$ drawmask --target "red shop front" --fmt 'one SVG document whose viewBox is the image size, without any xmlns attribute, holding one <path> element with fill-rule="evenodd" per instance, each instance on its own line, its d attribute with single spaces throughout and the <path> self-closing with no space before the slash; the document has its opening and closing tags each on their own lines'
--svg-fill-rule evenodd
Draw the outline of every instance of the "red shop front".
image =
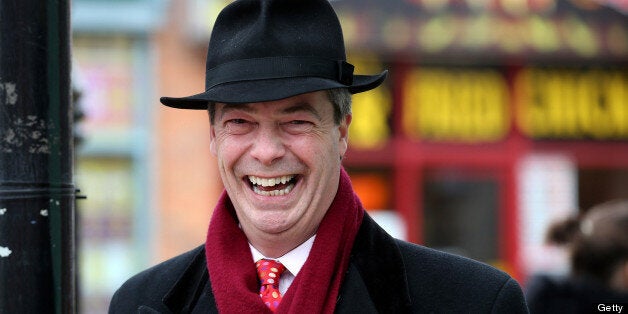
<svg viewBox="0 0 628 314">
<path fill-rule="evenodd" d="M 454 25 L 472 25 L 474 16 L 461 14 L 460 4 L 434 13 L 423 10 L 412 16 L 409 2 L 403 4 L 406 15 L 390 13 L 390 18 L 368 14 L 371 2 L 367 1 L 359 8 L 341 10 L 352 1 L 337 2 L 343 23 L 351 26 L 347 37 L 352 62 L 365 73 L 373 73 L 385 67 L 390 71 L 385 87 L 354 96 L 354 115 L 350 133 L 350 150 L 344 163 L 366 208 L 395 236 L 490 263 L 507 271 L 520 280 L 537 271 L 564 272 L 566 268 L 564 252 L 543 244 L 544 232 L 552 221 L 582 211 L 599 202 L 628 195 L 628 33 L 617 34 L 614 25 L 626 26 L 625 18 L 618 24 L 613 24 L 613 15 L 602 25 L 588 15 L 604 16 L 600 11 L 582 11 L 581 20 L 570 20 L 565 12 L 581 10 L 558 1 L 554 14 L 534 15 L 529 18 L 543 18 L 544 27 L 562 29 L 561 23 L 581 24 L 592 29 L 590 38 L 599 48 L 589 55 L 586 46 L 570 46 L 571 38 L 556 37 L 556 48 L 549 52 L 533 51 L 534 46 L 494 40 L 482 49 L 471 50 L 462 43 L 458 32 L 450 44 L 436 51 L 417 40 L 439 21 L 430 19 L 444 19 Z M 394 26 L 412 34 L 409 38 L 389 40 Z M 626 48 L 618 51 L 610 42 L 611 35 L 626 41 Z M 495 21 L 506 14 L 503 9 L 493 8 Z"/>
<path fill-rule="evenodd" d="M 439 68 L 419 67 L 405 71 L 397 69 L 391 81 L 404 89 L 395 95 L 390 114 L 392 128 L 388 137 L 374 144 L 369 141 L 354 143 L 345 161 L 365 205 L 377 215 L 387 213 L 381 209 L 392 209 L 402 219 L 405 239 L 458 253 L 496 265 L 520 277 L 537 268 L 558 267 L 557 261 L 527 261 L 543 255 L 542 238 L 544 230 L 551 221 L 611 198 L 628 197 L 628 92 L 628 75 L 626 71 L 608 70 L 578 70 L 521 68 L 505 72 L 494 68 Z M 363 117 L 358 96 L 354 107 L 356 124 L 387 124 L 373 120 L 387 119 L 385 114 L 371 112 Z M 576 103 L 565 105 L 565 91 L 576 87 L 580 91 L 588 88 L 589 97 L 578 97 Z M 362 138 L 360 128 L 351 129 L 350 141 Z M 548 88 L 549 80 L 556 80 L 564 80 L 559 88 Z M 583 84 L 580 80 L 594 80 L 600 84 Z M 373 148 L 358 147 L 365 143 Z"/>
</svg>

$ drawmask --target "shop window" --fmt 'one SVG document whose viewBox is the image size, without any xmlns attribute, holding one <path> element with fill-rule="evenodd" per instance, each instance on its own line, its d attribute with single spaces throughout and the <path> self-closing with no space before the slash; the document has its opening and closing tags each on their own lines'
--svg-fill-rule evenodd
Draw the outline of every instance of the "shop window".
<svg viewBox="0 0 628 314">
<path fill-rule="evenodd" d="M 483 176 L 461 175 L 455 171 L 428 171 L 424 185 L 424 239 L 427 246 L 458 254 L 489 263 L 496 263 L 498 258 L 497 215 L 498 209 L 498 186 L 496 180 Z"/>
</svg>

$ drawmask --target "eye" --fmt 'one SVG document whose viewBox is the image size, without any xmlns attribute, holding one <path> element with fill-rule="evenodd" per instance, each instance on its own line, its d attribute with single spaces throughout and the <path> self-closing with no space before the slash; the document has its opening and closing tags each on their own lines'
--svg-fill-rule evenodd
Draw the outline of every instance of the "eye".
<svg viewBox="0 0 628 314">
<path fill-rule="evenodd" d="M 248 122 L 244 119 L 231 119 L 226 122 L 227 124 L 231 123 L 236 124 L 244 124 Z"/>
<path fill-rule="evenodd" d="M 309 132 L 314 126 L 314 125 L 315 124 L 310 121 L 304 120 L 292 120 L 283 124 L 283 128 L 289 133 L 296 134 Z"/>
<path fill-rule="evenodd" d="M 310 122 L 309 121 L 301 120 L 292 120 L 294 121 L 290 121 L 289 124 L 295 125 L 299 125 L 310 124 Z"/>
<path fill-rule="evenodd" d="M 253 129 L 254 123 L 245 119 L 239 118 L 233 118 L 235 119 L 230 119 L 225 121 L 224 124 L 225 130 L 230 134 L 243 134 L 247 133 Z"/>
</svg>

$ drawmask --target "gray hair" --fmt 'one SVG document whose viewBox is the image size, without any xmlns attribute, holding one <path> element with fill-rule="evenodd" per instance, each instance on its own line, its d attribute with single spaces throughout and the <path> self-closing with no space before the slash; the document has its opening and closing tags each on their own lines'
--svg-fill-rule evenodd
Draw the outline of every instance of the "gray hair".
<svg viewBox="0 0 628 314">
<path fill-rule="evenodd" d="M 347 88 L 337 88 L 335 89 L 328 89 L 327 92 L 328 98 L 334 107 L 334 121 L 336 125 L 340 124 L 340 123 L 346 116 L 351 114 L 352 96 Z"/>
<path fill-rule="evenodd" d="M 352 101 L 351 94 L 347 88 L 326 89 L 328 98 L 334 107 L 334 123 L 338 126 L 346 116 L 351 114 L 351 109 Z M 215 102 L 208 102 L 208 111 L 210 119 L 210 123 L 213 125 L 215 121 Z"/>
</svg>

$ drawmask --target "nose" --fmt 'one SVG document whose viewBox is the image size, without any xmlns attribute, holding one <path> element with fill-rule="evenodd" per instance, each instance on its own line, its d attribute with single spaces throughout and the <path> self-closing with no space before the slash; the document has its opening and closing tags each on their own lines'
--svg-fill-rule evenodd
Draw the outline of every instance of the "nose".
<svg viewBox="0 0 628 314">
<path fill-rule="evenodd" d="M 285 155 L 286 149 L 278 131 L 275 127 L 265 126 L 267 127 L 260 126 L 257 131 L 258 131 L 250 153 L 254 158 L 264 165 L 268 166 L 273 164 L 277 160 L 281 158 Z"/>
</svg>

